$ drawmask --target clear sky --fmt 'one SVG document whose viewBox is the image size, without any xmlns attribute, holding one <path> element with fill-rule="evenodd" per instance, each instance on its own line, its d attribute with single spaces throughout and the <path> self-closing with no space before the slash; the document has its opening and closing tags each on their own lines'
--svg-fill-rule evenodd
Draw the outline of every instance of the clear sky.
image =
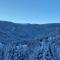
<svg viewBox="0 0 60 60">
<path fill-rule="evenodd" d="M 9 21 L 21 23 L 40 23 L 38 24 L 45 23 L 60 23 L 60 0 L 0 0 L 0 20 L 4 20 Z"/>
</svg>

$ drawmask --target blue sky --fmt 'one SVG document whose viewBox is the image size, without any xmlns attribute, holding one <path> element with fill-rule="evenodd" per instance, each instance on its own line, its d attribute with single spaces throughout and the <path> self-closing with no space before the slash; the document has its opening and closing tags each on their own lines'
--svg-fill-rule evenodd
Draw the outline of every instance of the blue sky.
<svg viewBox="0 0 60 60">
<path fill-rule="evenodd" d="M 0 20 L 4 20 L 9 21 L 20 23 L 37 23 L 41 24 L 48 23 L 60 23 L 60 0 L 0 0 Z"/>
</svg>

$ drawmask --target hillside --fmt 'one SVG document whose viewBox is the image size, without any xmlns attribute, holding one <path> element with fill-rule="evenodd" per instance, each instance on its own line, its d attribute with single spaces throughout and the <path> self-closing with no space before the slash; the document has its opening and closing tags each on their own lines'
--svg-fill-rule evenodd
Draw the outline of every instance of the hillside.
<svg viewBox="0 0 60 60">
<path fill-rule="evenodd" d="M 60 23 L 56 23 L 46 24 L 23 24 L 8 22 L 4 21 L 0 21 L 0 60 L 60 60 Z"/>
</svg>

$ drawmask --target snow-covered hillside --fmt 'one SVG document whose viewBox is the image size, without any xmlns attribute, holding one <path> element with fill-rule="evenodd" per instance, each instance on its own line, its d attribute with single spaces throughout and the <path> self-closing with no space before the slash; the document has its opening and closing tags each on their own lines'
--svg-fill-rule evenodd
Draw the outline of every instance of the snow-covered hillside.
<svg viewBox="0 0 60 60">
<path fill-rule="evenodd" d="M 4 21 L 0 21 L 0 60 L 60 60 L 60 24 L 59 23 L 47 24 L 40 24 L 42 25 L 36 24 L 21 24 L 9 22 Z"/>
</svg>

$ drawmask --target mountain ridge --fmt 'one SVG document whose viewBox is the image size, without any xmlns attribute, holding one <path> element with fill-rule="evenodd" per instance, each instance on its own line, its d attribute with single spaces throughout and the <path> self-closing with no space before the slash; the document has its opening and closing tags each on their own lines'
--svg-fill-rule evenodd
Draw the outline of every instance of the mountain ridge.
<svg viewBox="0 0 60 60">
<path fill-rule="evenodd" d="M 0 38 L 1 36 L 6 38 L 3 39 L 7 38 L 5 39 L 10 40 L 8 39 L 12 40 L 18 40 L 23 39 L 21 40 L 26 39 L 26 40 L 31 39 L 29 40 L 33 39 L 34 41 L 34 39 L 40 37 L 38 36 L 47 35 L 51 32 L 54 32 L 54 30 L 57 30 L 60 29 L 60 23 L 56 23 L 48 24 L 39 24 L 41 25 L 37 24 L 21 24 L 15 23 L 4 21 L 0 21 L 0 35 L 1 33 Z M 8 35 L 6 36 L 3 35 Z M 58 28 L 59 29 L 57 29 L 57 28 Z M 30 33 L 29 34 L 29 32 L 30 32 Z M 11 39 L 11 38 L 12 38 L 13 39 Z"/>
<path fill-rule="evenodd" d="M 60 23 L 45 24 L 22 24 L 10 22 L 4 21 L 0 21 L 0 60 L 60 60 Z"/>
</svg>

